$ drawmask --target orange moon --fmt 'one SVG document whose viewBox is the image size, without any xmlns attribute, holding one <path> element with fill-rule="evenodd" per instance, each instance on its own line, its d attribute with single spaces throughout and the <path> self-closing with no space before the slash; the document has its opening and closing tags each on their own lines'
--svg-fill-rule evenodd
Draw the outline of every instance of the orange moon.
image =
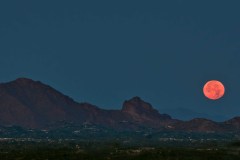
<svg viewBox="0 0 240 160">
<path fill-rule="evenodd" d="M 225 91 L 225 87 L 224 86 L 220 81 L 215 80 L 211 80 L 209 81 L 204 85 L 203 90 L 204 95 L 208 98 L 212 100 L 216 100 L 220 98 L 224 95 Z"/>
</svg>

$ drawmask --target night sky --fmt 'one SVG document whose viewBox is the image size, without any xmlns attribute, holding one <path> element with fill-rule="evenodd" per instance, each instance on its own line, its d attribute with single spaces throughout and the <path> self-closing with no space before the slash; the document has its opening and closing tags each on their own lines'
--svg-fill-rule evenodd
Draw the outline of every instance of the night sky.
<svg viewBox="0 0 240 160">
<path fill-rule="evenodd" d="M 109 109 L 120 109 L 124 100 L 137 96 L 149 102 L 162 113 L 168 113 L 175 118 L 186 118 L 200 116 L 217 120 L 224 120 L 240 114 L 240 1 L 236 0 L 227 1 L 219 0 L 203 0 L 199 1 L 185 0 L 153 1 L 129 0 L 111 1 L 49 0 L 34 1 L 18 0 L 0 1 L 0 82 L 6 82 L 11 81 L 19 77 L 25 77 L 41 81 L 55 88 L 79 102 L 89 102 L 102 108 Z M 224 97 L 216 101 L 206 99 L 201 91 L 205 82 L 212 79 L 220 80 L 225 86 L 226 92 Z"/>
</svg>

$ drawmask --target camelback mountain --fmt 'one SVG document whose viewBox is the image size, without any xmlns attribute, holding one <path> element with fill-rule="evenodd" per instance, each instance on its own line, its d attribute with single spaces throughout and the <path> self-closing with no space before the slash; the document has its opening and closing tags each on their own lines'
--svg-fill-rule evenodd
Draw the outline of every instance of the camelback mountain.
<svg viewBox="0 0 240 160">
<path fill-rule="evenodd" d="M 220 123 L 205 119 L 197 118 L 190 121 L 184 121 L 173 119 L 168 114 L 161 114 L 149 103 L 145 102 L 138 96 L 124 102 L 121 110 L 105 110 L 88 103 L 79 103 L 49 86 L 44 84 L 39 81 L 35 81 L 25 78 L 19 78 L 14 81 L 0 84 L 0 125 L 15 125 L 27 128 L 32 128 L 37 129 L 46 128 L 51 124 L 64 121 L 79 124 L 86 123 L 90 123 L 116 129 L 136 129 L 140 127 L 149 127 L 157 129 L 184 131 L 195 131 L 199 132 L 220 131 L 235 131 L 240 130 L 240 117 L 236 117 L 230 120 Z"/>
</svg>

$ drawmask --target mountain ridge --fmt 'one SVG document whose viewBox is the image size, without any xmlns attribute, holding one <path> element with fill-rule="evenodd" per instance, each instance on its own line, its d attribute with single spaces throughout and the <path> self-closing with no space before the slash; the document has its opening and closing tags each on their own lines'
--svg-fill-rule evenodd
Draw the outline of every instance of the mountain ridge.
<svg viewBox="0 0 240 160">
<path fill-rule="evenodd" d="M 41 82 L 26 78 L 19 78 L 13 81 L 5 83 L 0 83 L 0 125 L 15 125 L 28 128 L 47 128 L 47 126 L 56 122 L 63 121 L 79 124 L 86 123 L 86 122 L 104 126 L 107 127 L 120 130 L 125 129 L 135 130 L 140 127 L 147 127 L 165 130 L 208 132 L 221 131 L 226 132 L 240 130 L 240 117 L 235 117 L 229 120 L 222 122 L 216 122 L 211 120 L 200 118 L 196 118 L 189 121 L 182 121 L 177 119 L 173 119 L 169 114 L 162 114 L 151 105 L 150 103 L 146 102 L 137 96 L 123 102 L 122 109 L 118 110 L 110 110 L 102 109 L 89 103 L 80 103 L 65 95 L 48 85 Z"/>
</svg>

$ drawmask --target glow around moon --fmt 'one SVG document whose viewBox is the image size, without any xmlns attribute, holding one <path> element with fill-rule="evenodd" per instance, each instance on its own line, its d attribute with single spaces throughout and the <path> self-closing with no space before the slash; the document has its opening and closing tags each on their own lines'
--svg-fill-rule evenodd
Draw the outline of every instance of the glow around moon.
<svg viewBox="0 0 240 160">
<path fill-rule="evenodd" d="M 212 100 L 216 100 L 220 98 L 224 95 L 225 91 L 225 87 L 224 86 L 220 81 L 215 80 L 211 80 L 209 81 L 204 85 L 203 90 L 204 95 L 208 98 Z"/>
</svg>

